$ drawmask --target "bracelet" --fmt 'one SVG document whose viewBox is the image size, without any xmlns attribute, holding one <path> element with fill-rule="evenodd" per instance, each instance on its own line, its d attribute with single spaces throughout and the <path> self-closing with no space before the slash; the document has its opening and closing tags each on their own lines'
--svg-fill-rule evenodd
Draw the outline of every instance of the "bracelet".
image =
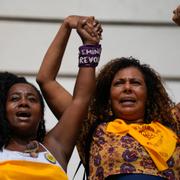
<svg viewBox="0 0 180 180">
<path fill-rule="evenodd" d="M 102 48 L 101 50 L 101 45 L 99 44 L 97 45 L 83 45 L 79 47 L 79 67 L 95 67 L 98 65 L 100 58 L 101 52 Z"/>
</svg>

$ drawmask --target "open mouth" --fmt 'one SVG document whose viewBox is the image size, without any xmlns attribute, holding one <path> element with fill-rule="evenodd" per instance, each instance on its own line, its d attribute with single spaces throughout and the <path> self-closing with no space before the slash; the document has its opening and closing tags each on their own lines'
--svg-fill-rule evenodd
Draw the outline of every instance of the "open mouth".
<svg viewBox="0 0 180 180">
<path fill-rule="evenodd" d="M 24 120 L 28 119 L 31 115 L 31 113 L 26 111 L 18 111 L 16 114 L 16 115 L 19 119 Z"/>
<path fill-rule="evenodd" d="M 131 97 L 125 97 L 120 99 L 120 103 L 124 105 L 131 105 L 135 103 L 136 103 L 136 99 Z"/>
</svg>

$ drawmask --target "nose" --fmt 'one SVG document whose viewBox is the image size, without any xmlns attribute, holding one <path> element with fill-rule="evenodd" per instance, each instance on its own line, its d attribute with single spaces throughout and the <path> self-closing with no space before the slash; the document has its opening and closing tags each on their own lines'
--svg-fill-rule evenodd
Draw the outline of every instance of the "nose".
<svg viewBox="0 0 180 180">
<path fill-rule="evenodd" d="M 124 91 L 128 91 L 127 92 L 131 91 L 131 84 L 128 82 L 127 81 L 124 85 Z"/>
<path fill-rule="evenodd" d="M 24 97 L 22 97 L 19 102 L 19 106 L 22 107 L 29 107 L 29 105 L 28 100 Z"/>
</svg>

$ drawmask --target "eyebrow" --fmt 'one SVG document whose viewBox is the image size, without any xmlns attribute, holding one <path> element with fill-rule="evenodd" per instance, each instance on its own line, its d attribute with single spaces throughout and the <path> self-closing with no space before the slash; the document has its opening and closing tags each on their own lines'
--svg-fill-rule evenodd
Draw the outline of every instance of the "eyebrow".
<svg viewBox="0 0 180 180">
<path fill-rule="evenodd" d="M 131 78 L 118 78 L 114 80 L 137 80 L 144 81 L 144 79 L 143 78 L 133 77 Z"/>
<path fill-rule="evenodd" d="M 27 93 L 25 93 L 27 96 L 38 96 L 36 93 L 27 92 Z M 9 95 L 19 95 L 22 94 L 21 92 L 11 92 L 11 93 L 9 93 Z M 23 94 L 24 94 L 24 93 Z"/>
</svg>

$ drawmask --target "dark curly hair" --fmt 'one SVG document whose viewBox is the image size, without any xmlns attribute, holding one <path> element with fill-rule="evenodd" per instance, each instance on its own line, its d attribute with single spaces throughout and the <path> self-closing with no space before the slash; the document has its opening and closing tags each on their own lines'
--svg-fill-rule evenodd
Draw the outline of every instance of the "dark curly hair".
<svg viewBox="0 0 180 180">
<path fill-rule="evenodd" d="M 19 83 L 23 83 L 31 85 L 34 88 L 38 95 L 40 100 L 40 104 L 42 109 L 43 118 L 44 117 L 44 111 L 45 107 L 43 98 L 40 92 L 34 85 L 27 81 L 24 77 L 20 77 L 12 73 L 6 72 L 0 72 L 0 112 L 0 149 L 9 142 L 9 141 L 11 137 L 11 131 L 10 131 L 8 122 L 6 116 L 6 105 L 7 95 L 10 88 L 15 84 Z M 45 120 L 43 119 L 40 122 L 37 133 L 36 141 L 37 140 L 41 142 L 42 142 L 46 133 L 45 126 Z"/>
<path fill-rule="evenodd" d="M 143 74 L 145 82 L 147 89 L 147 100 L 146 104 L 144 122 L 149 123 L 154 120 L 155 120 L 169 127 L 177 133 L 177 125 L 172 116 L 171 110 L 174 106 L 174 104 L 168 95 L 164 87 L 163 82 L 159 74 L 148 65 L 146 64 L 141 64 L 140 61 L 132 57 L 128 58 L 123 57 L 121 58 L 117 58 L 112 60 L 105 65 L 100 71 L 97 77 L 96 82 L 96 87 L 94 95 L 90 107 L 90 112 L 92 115 L 92 120 L 86 141 L 85 147 L 85 151 L 86 173 L 88 175 L 89 166 L 88 165 L 89 159 L 89 155 L 90 147 L 92 139 L 92 135 L 97 127 L 100 123 L 105 122 L 111 121 L 115 119 L 114 115 L 109 113 L 110 106 L 109 102 L 110 96 L 110 90 L 111 84 L 117 72 L 125 68 L 132 67 L 136 68 Z"/>
<path fill-rule="evenodd" d="M 111 84 L 114 77 L 117 72 L 122 69 L 129 67 L 134 67 L 136 68 L 143 74 L 145 82 L 147 89 L 147 99 L 145 116 L 144 121 L 145 123 L 149 123 L 154 120 L 158 121 L 163 124 L 168 125 L 172 124 L 172 117 L 171 110 L 174 105 L 174 104 L 170 98 L 164 87 L 163 82 L 159 74 L 148 65 L 146 64 L 141 64 L 139 60 L 136 59 L 131 57 L 129 58 L 121 57 L 123 58 L 118 58 L 110 61 L 110 62 L 106 64 L 100 72 L 97 78 L 96 84 L 96 88 L 94 96 L 94 100 L 92 101 L 91 108 L 92 112 L 96 115 L 98 119 L 106 121 L 112 120 L 112 117 L 114 116 L 110 116 L 108 111 L 109 107 L 110 91 Z"/>
</svg>

